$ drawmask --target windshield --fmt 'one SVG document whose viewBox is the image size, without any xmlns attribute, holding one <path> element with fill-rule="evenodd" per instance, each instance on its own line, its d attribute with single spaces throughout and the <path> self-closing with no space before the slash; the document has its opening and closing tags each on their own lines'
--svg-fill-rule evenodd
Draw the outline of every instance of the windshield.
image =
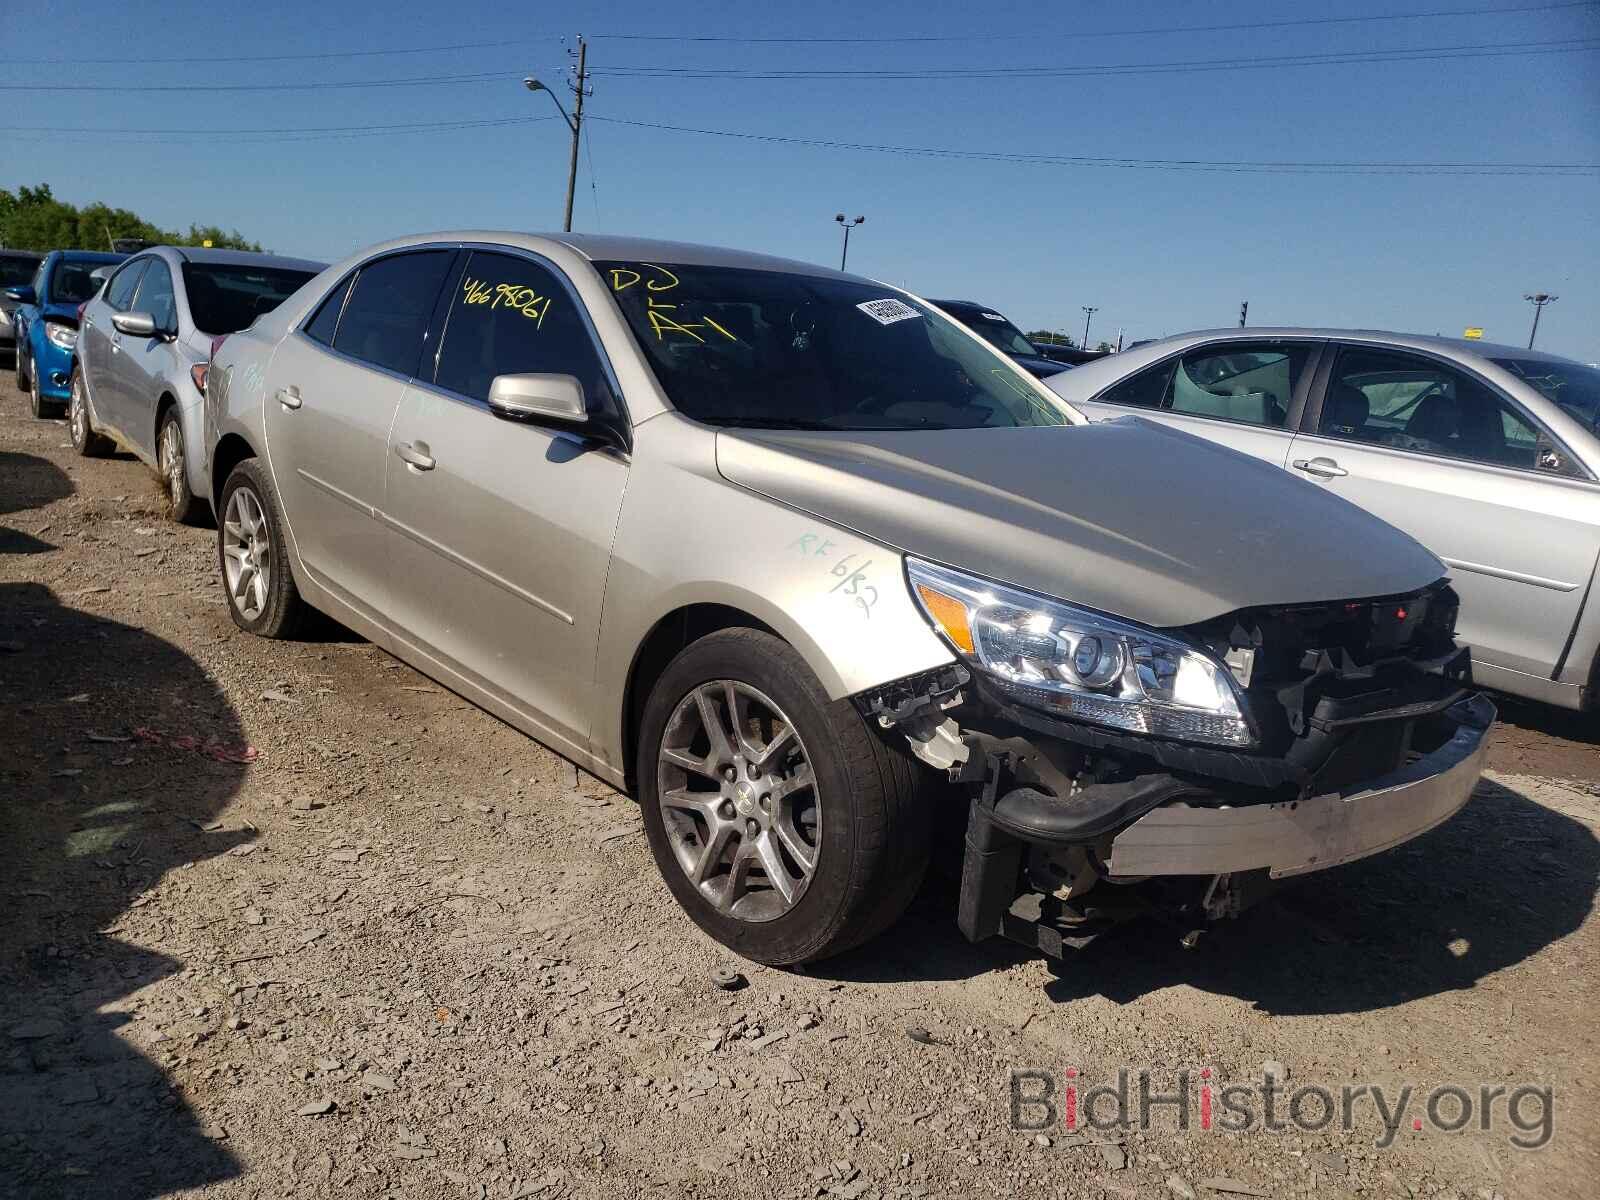
<svg viewBox="0 0 1600 1200">
<path fill-rule="evenodd" d="M 48 302 L 60 304 L 81 304 L 92 298 L 98 290 L 100 281 L 91 277 L 91 273 L 103 264 L 96 262 L 58 261 L 51 273 Z"/>
<path fill-rule="evenodd" d="M 1039 351 L 1008 319 L 995 311 L 964 307 L 946 309 L 954 317 L 992 345 L 1009 354 L 1036 357 Z"/>
<path fill-rule="evenodd" d="M 1070 425 L 1070 409 L 940 315 L 884 287 L 856 281 L 770 271 L 632 262 L 595 263 L 618 302 L 636 340 L 673 405 L 690 418 L 714 424 L 775 428 L 837 430 L 893 430 Z"/>
<path fill-rule="evenodd" d="M 1498 358 L 1492 361 L 1525 381 L 1589 428 L 1600 432 L 1597 416 L 1600 412 L 1600 369 L 1573 363 L 1533 359 Z"/>
<path fill-rule="evenodd" d="M 28 285 L 38 267 L 38 260 L 17 256 L 0 255 L 0 287 L 14 287 Z"/>
<path fill-rule="evenodd" d="M 259 267 L 251 265 L 185 262 L 182 269 L 192 320 L 197 329 L 216 336 L 246 329 L 258 316 L 271 311 L 314 275 L 313 271 Z"/>
</svg>

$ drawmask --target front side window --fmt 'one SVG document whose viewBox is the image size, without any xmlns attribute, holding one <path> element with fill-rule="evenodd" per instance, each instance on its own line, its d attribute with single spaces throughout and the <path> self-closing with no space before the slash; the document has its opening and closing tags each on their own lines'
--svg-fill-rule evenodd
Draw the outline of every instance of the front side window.
<svg viewBox="0 0 1600 1200">
<path fill-rule="evenodd" d="M 246 329 L 260 316 L 273 310 L 316 273 L 303 270 L 261 267 L 245 264 L 184 262 L 182 273 L 192 321 L 197 329 L 216 336 Z"/>
<path fill-rule="evenodd" d="M 149 314 L 153 319 L 156 330 L 162 332 L 176 332 L 177 326 L 176 301 L 171 273 L 166 263 L 159 260 L 153 260 L 147 269 L 137 295 L 136 303 L 139 309 Z"/>
<path fill-rule="evenodd" d="M 408 376 L 416 374 L 427 328 L 444 276 L 454 257 L 454 251 L 432 250 L 404 253 L 384 258 L 363 267 L 356 277 L 335 336 L 334 349 L 378 367 Z"/>
<path fill-rule="evenodd" d="M 594 263 L 619 306 L 633 336 L 672 404 L 690 418 L 716 425 L 823 430 L 903 430 L 1066 425 L 1074 419 L 1065 404 L 933 309 L 869 283 L 789 272 L 622 261 Z"/>
<path fill-rule="evenodd" d="M 111 279 L 107 288 L 106 301 L 115 311 L 124 312 L 130 308 L 136 290 L 150 261 L 149 259 L 136 259 L 119 270 Z"/>
<path fill-rule="evenodd" d="M 606 374 L 587 327 L 572 298 L 550 270 L 527 259 L 491 252 L 473 251 L 457 284 L 439 353 L 435 382 L 441 387 L 475 399 L 486 400 L 492 380 L 501 374 L 544 373 L 572 375 L 580 381 L 591 413 L 608 411 L 614 406 Z"/>
<path fill-rule="evenodd" d="M 1531 469 L 1537 467 L 1542 434 L 1521 414 L 1477 379 L 1435 360 L 1401 352 L 1348 347 L 1343 350 L 1330 379 L 1319 422 L 1319 432 L 1326 436 L 1491 465 Z"/>
<path fill-rule="evenodd" d="M 98 282 L 92 278 L 92 272 L 101 264 L 79 261 L 60 261 L 56 266 L 50 277 L 48 303 L 80 305 L 92 298 L 98 289 Z"/>
</svg>

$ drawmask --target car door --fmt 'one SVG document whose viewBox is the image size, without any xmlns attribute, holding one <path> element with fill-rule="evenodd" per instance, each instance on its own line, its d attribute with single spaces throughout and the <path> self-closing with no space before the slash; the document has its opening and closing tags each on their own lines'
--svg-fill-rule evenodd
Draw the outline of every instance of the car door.
<svg viewBox="0 0 1600 1200">
<path fill-rule="evenodd" d="M 380 618 L 390 574 L 377 512 L 383 505 L 388 434 L 405 388 L 421 357 L 441 284 L 457 253 L 452 249 L 424 249 L 385 256 L 368 262 L 334 288 L 302 326 L 284 339 L 272 357 L 266 381 L 266 435 L 273 476 L 301 565 L 313 581 L 366 615 Z"/>
<path fill-rule="evenodd" d="M 126 386 L 122 377 L 124 338 L 110 321 L 114 314 L 131 310 L 138 287 L 151 260 L 147 257 L 137 257 L 128 261 L 110 278 L 102 292 L 104 303 L 91 302 L 85 313 L 87 319 L 80 333 L 78 352 L 84 371 L 84 377 L 97 422 L 121 433 L 125 426 L 125 400 L 119 389 Z"/>
<path fill-rule="evenodd" d="M 1095 420 L 1131 412 L 1284 467 L 1320 342 L 1292 339 L 1226 339 L 1197 345 L 1142 369 L 1078 406 Z"/>
<path fill-rule="evenodd" d="M 573 432 L 502 419 L 486 404 L 490 383 L 496 375 L 532 372 L 572 375 L 580 381 L 591 414 L 615 415 L 619 410 L 615 384 L 575 291 L 553 266 L 531 256 L 475 249 L 456 277 L 433 373 L 408 388 L 391 435 L 385 512 L 392 528 L 390 606 L 404 635 L 423 652 L 516 709 L 555 737 L 586 747 L 600 609 L 614 530 L 629 472 L 625 455 Z"/>
<path fill-rule="evenodd" d="M 171 270 L 164 260 L 152 257 L 142 276 L 131 308 L 151 316 L 157 333 L 148 337 L 122 334 L 114 371 L 121 414 L 120 428 L 137 454 L 155 463 L 155 409 L 166 380 L 175 374 L 177 320 L 176 299 Z"/>
<path fill-rule="evenodd" d="M 1410 533 L 1446 562 L 1461 602 L 1458 630 L 1473 649 L 1482 682 L 1515 690 L 1516 674 L 1552 679 L 1579 614 L 1600 547 L 1600 491 L 1572 456 L 1541 453 L 1552 441 L 1530 413 L 1479 376 L 1441 357 L 1371 345 L 1341 345 L 1291 453 L 1291 469 Z"/>
</svg>

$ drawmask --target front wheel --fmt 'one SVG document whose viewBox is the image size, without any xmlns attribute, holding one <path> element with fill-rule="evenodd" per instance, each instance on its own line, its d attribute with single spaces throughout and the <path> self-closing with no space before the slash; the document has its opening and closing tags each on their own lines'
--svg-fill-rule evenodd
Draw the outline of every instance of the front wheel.
<svg viewBox="0 0 1600 1200">
<path fill-rule="evenodd" d="M 81 368 L 75 368 L 72 376 L 68 415 L 69 432 L 74 448 L 81 457 L 105 457 L 113 451 L 114 445 L 109 439 L 94 430 Z"/>
<path fill-rule="evenodd" d="M 32 415 L 39 419 L 55 418 L 61 415 L 61 405 L 55 401 L 47 400 L 43 397 L 38 365 L 30 356 L 29 381 L 30 406 Z"/>
<path fill-rule="evenodd" d="M 157 440 L 158 464 L 167 498 L 169 516 L 173 521 L 183 523 L 194 515 L 197 505 L 188 482 L 182 422 L 177 407 L 170 407 L 163 416 Z"/>
<path fill-rule="evenodd" d="M 920 883 L 928 858 L 931 821 L 910 756 L 888 746 L 849 701 L 831 701 L 800 655 L 781 639 L 753 629 L 730 629 L 708 635 L 686 648 L 667 668 L 644 703 L 637 766 L 644 825 L 656 863 L 678 902 L 704 931 L 742 956 L 773 965 L 801 964 L 838 954 L 879 934 L 903 913 Z"/>
</svg>

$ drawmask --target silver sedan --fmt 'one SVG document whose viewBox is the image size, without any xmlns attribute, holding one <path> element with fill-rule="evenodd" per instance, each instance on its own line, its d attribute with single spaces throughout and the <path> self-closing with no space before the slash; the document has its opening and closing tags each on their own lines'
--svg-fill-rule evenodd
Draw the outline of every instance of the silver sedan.
<svg viewBox="0 0 1600 1200">
<path fill-rule="evenodd" d="M 104 454 L 120 444 L 160 473 L 173 519 L 184 520 L 204 501 L 199 472 L 203 393 L 214 339 L 246 328 L 323 269 L 321 263 L 266 254 L 202 248 L 156 247 L 127 260 L 84 307 L 68 407 L 70 434 L 80 455 Z"/>
<path fill-rule="evenodd" d="M 1194 332 L 1151 343 L 1050 379 L 1046 385 L 1096 421 L 1134 413 L 1253 455 L 1365 508 L 1420 540 L 1448 564 L 1461 600 L 1460 634 L 1472 647 L 1476 680 L 1495 689 L 1569 708 L 1587 708 L 1594 702 L 1600 666 L 1600 600 L 1592 595 L 1600 544 L 1600 370 L 1544 352 L 1481 342 L 1361 330 L 1258 328 Z"/>
</svg>

